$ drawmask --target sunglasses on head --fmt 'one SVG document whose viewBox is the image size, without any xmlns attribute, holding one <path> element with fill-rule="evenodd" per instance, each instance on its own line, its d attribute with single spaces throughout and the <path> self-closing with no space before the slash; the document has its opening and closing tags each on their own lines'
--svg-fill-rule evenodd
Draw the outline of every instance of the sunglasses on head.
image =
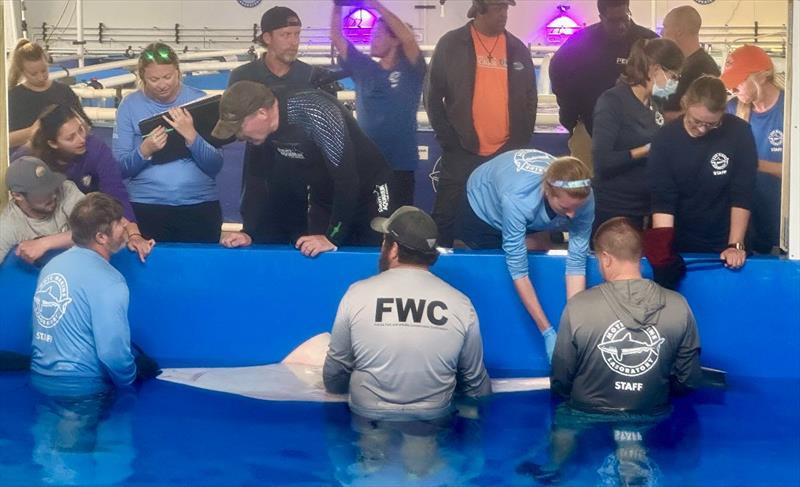
<svg viewBox="0 0 800 487">
<path fill-rule="evenodd" d="M 164 61 L 170 61 L 171 50 L 166 47 L 162 47 L 154 50 L 152 49 L 147 49 L 142 52 L 142 57 L 152 62 L 157 62 L 157 58 Z"/>
</svg>

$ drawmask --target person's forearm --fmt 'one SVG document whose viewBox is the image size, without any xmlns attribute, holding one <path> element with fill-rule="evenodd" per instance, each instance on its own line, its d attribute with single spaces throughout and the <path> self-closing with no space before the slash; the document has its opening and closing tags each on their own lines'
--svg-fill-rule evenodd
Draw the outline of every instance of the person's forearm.
<svg viewBox="0 0 800 487">
<path fill-rule="evenodd" d="M 387 8 L 379 1 L 375 0 L 373 4 L 375 8 L 384 21 L 395 36 L 398 39 L 404 44 L 411 41 L 416 42 L 414 34 L 408 26 L 395 14 Z"/>
<path fill-rule="evenodd" d="M 127 236 L 130 238 L 131 236 L 136 235 L 142 236 L 141 232 L 136 222 L 129 221 L 125 228 Z"/>
<path fill-rule="evenodd" d="M 743 243 L 745 238 L 746 232 L 750 217 L 750 211 L 742 208 L 732 207 L 731 210 L 731 221 L 729 235 L 729 243 Z"/>
<path fill-rule="evenodd" d="M 551 326 L 539 301 L 529 276 L 525 276 L 514 280 L 514 286 L 521 301 L 541 332 L 543 332 Z"/>
<path fill-rule="evenodd" d="M 42 245 L 47 247 L 48 251 L 58 249 L 64 249 L 72 247 L 74 244 L 71 231 L 70 231 L 60 233 L 43 237 L 39 239 Z"/>
<path fill-rule="evenodd" d="M 14 131 L 9 133 L 9 146 L 13 148 L 23 145 L 30 141 L 33 135 L 33 126 L 27 128 Z"/>
<path fill-rule="evenodd" d="M 578 293 L 586 289 L 586 279 L 585 275 L 566 275 L 566 284 L 567 300 L 568 300 Z"/>
<path fill-rule="evenodd" d="M 778 178 L 782 177 L 782 170 L 783 165 L 780 163 L 770 161 L 762 160 L 758 160 L 758 171 Z"/>
<path fill-rule="evenodd" d="M 652 218 L 653 228 L 670 228 L 674 227 L 674 215 L 670 214 L 662 213 L 653 213 Z"/>
<path fill-rule="evenodd" d="M 330 29 L 330 33 L 331 41 L 341 57 L 346 60 L 348 56 L 349 43 L 342 33 L 342 7 L 338 5 L 334 5 L 332 9 Z"/>
</svg>

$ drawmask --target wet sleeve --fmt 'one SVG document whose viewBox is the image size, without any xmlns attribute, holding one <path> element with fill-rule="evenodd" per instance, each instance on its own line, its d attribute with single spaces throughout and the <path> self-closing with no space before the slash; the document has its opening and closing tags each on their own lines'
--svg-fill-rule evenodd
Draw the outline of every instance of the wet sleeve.
<svg viewBox="0 0 800 487">
<path fill-rule="evenodd" d="M 585 204 L 570 222 L 569 227 L 568 255 L 566 261 L 566 275 L 586 275 L 586 265 L 594 218 L 595 208 L 595 202 L 593 192 Z"/>
<path fill-rule="evenodd" d="M 360 185 L 355 156 L 355 152 L 344 115 L 336 104 L 326 99 L 307 104 L 302 112 L 305 119 L 303 125 L 308 135 L 321 151 L 329 174 L 333 182 L 334 195 L 330 222 L 325 236 L 335 245 L 339 245 L 349 233 L 358 202 Z"/>
<path fill-rule="evenodd" d="M 343 298 L 338 308 L 323 369 L 323 381 L 327 392 L 338 394 L 348 393 L 350 377 L 354 366 L 354 359 L 352 351 L 350 330 L 351 320 L 348 303 L 350 296 L 350 291 Z"/>
<path fill-rule="evenodd" d="M 513 280 L 519 279 L 528 275 L 528 254 L 525 241 L 526 233 L 526 221 L 523 214 L 509 198 L 503 196 L 502 203 L 502 247 L 504 251 L 507 267 Z"/>
<path fill-rule="evenodd" d="M 470 322 L 467 329 L 463 346 L 459 358 L 457 370 L 457 392 L 470 397 L 481 397 L 491 394 L 491 383 L 483 361 L 483 348 L 478 317 L 474 309 L 470 306 L 469 314 Z"/>
<path fill-rule="evenodd" d="M 552 358 L 551 369 L 551 391 L 556 394 L 566 399 L 570 397 L 573 383 L 577 370 L 577 359 L 578 355 L 570 320 L 570 307 L 569 303 L 563 312 L 559 326 L 555 348 Z"/>
<path fill-rule="evenodd" d="M 130 178 L 135 176 L 151 163 L 149 160 L 144 159 L 139 149 L 141 142 L 141 137 L 137 135 L 138 124 L 130 107 L 131 103 L 124 99 L 118 108 L 112 138 L 112 152 L 120 165 L 123 178 Z"/>
<path fill-rule="evenodd" d="M 592 138 L 592 155 L 594 162 L 595 175 L 601 180 L 611 178 L 627 170 L 633 165 L 645 163 L 644 159 L 633 160 L 629 149 L 616 151 L 615 147 L 622 128 L 622 124 L 626 117 L 621 99 L 606 91 L 598 100 L 594 110 Z"/>
<path fill-rule="evenodd" d="M 118 161 L 114 157 L 110 149 L 105 143 L 99 142 L 96 147 L 96 152 L 93 156 L 96 160 L 99 186 L 99 190 L 117 199 L 123 207 L 124 216 L 131 222 L 137 222 L 131 205 L 128 192 L 123 182 L 121 171 Z"/>
<path fill-rule="evenodd" d="M 261 243 L 257 240 L 262 237 L 260 228 L 264 215 L 268 208 L 268 168 L 273 164 L 274 156 L 274 149 L 267 143 L 257 146 L 248 143 L 245 148 L 243 159 L 243 170 L 240 209 L 243 223 L 243 231 L 252 237 L 256 243 Z"/>
<path fill-rule="evenodd" d="M 424 91 L 424 104 L 429 118 L 429 122 L 436 135 L 436 139 L 444 149 L 456 148 L 460 147 L 460 141 L 455 129 L 448 119 L 445 103 L 445 99 L 447 92 L 446 60 L 442 51 L 446 50 L 447 38 L 438 42 L 433 54 Z"/>
<path fill-rule="evenodd" d="M 672 384 L 677 387 L 678 391 L 689 388 L 695 388 L 699 386 L 702 379 L 702 374 L 700 360 L 701 345 L 696 323 L 695 319 L 691 310 L 684 301 L 686 309 L 686 327 L 677 351 L 671 374 L 673 378 Z"/>
<path fill-rule="evenodd" d="M 646 165 L 646 174 L 648 186 L 651 192 L 652 213 L 675 214 L 679 197 L 679 189 L 674 179 L 670 166 L 676 162 L 671 160 L 670 140 L 663 128 L 653 141 Z"/>
<path fill-rule="evenodd" d="M 130 385 L 136 377 L 136 368 L 131 348 L 128 318 L 129 292 L 126 284 L 120 280 L 105 288 L 103 292 L 93 294 L 89 296 L 92 327 L 98 358 L 108 373 L 113 383 L 118 386 Z"/>
<path fill-rule="evenodd" d="M 731 165 L 732 175 L 730 189 L 730 198 L 731 206 L 748 210 L 751 208 L 758 166 L 758 156 L 754 137 L 752 131 L 749 126 L 745 126 L 746 130 L 741 130 L 737 137 L 737 150 L 735 154 Z"/>
</svg>

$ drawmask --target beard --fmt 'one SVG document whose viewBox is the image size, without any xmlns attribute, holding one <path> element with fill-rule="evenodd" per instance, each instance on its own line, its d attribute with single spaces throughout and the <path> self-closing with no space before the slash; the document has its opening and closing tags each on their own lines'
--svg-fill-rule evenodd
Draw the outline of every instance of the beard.
<svg viewBox="0 0 800 487">
<path fill-rule="evenodd" d="M 380 254 L 378 267 L 379 269 L 379 274 L 389 269 L 390 266 L 389 261 L 388 251 L 385 245 L 382 245 Z"/>
</svg>

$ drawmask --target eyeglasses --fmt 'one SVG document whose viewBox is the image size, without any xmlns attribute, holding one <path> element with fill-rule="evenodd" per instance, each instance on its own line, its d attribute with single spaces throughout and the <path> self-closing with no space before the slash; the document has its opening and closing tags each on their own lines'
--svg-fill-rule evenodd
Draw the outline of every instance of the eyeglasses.
<svg viewBox="0 0 800 487">
<path fill-rule="evenodd" d="M 675 81 L 680 81 L 681 77 L 680 73 L 676 73 L 672 71 L 662 68 L 662 70 L 667 79 Z"/>
<path fill-rule="evenodd" d="M 696 119 L 687 113 L 684 117 L 687 124 L 693 128 L 698 129 L 704 129 L 708 131 L 716 129 L 720 127 L 722 123 L 722 118 L 715 122 L 704 122 Z"/>
<path fill-rule="evenodd" d="M 157 58 L 163 61 L 171 61 L 171 56 L 172 52 L 168 47 L 163 47 L 154 50 L 150 49 L 142 51 L 141 56 L 149 61 L 153 62 L 157 62 Z"/>
</svg>

